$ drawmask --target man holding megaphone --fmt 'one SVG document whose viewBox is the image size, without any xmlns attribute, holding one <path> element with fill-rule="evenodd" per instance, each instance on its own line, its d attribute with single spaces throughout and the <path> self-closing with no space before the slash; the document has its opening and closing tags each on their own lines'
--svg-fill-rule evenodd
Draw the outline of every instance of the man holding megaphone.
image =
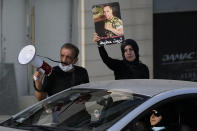
<svg viewBox="0 0 197 131">
<path fill-rule="evenodd" d="M 41 71 L 38 69 L 34 72 L 33 77 L 35 84 L 34 82 L 35 91 L 35 95 L 38 101 L 39 101 L 46 98 L 48 96 L 50 96 L 61 91 L 71 87 L 77 85 L 90 82 L 89 81 L 89 79 L 88 74 L 86 69 L 82 67 L 74 65 L 78 60 L 79 49 L 75 46 L 73 44 L 67 43 L 61 47 L 60 54 L 61 63 L 59 63 L 59 65 L 52 68 L 52 72 L 48 75 L 46 75 Z"/>
</svg>

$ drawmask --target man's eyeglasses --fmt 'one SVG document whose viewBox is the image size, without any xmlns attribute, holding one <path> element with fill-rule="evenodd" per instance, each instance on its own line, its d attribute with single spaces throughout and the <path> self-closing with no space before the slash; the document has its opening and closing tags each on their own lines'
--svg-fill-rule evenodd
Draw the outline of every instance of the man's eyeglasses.
<svg viewBox="0 0 197 131">
<path fill-rule="evenodd" d="M 150 113 L 153 114 L 158 117 L 162 115 L 158 112 L 159 111 L 154 110 Z"/>
</svg>

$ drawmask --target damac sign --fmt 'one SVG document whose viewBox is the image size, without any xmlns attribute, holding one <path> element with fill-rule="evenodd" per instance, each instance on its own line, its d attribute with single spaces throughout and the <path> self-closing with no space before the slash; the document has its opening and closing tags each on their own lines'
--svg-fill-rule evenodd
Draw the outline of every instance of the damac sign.
<svg viewBox="0 0 197 131">
<path fill-rule="evenodd" d="M 163 55 L 162 60 L 162 62 L 166 63 L 167 62 L 175 62 L 179 61 L 194 60 L 195 59 L 196 61 L 197 56 L 197 52 L 191 52 L 187 53 L 183 53 L 171 54 L 167 54 Z"/>
</svg>

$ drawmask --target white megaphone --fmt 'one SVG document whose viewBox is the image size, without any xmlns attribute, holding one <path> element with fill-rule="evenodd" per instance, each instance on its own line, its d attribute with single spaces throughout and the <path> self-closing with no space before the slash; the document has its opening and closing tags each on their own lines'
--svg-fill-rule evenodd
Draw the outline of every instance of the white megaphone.
<svg viewBox="0 0 197 131">
<path fill-rule="evenodd" d="M 24 47 L 20 50 L 18 57 L 18 59 L 19 63 L 25 65 L 25 64 L 29 64 L 29 63 L 36 68 L 40 69 L 39 70 L 47 75 L 49 75 L 51 73 L 52 69 L 52 68 L 49 64 L 44 61 L 38 56 L 36 54 L 36 50 L 34 45 L 28 45 Z"/>
</svg>

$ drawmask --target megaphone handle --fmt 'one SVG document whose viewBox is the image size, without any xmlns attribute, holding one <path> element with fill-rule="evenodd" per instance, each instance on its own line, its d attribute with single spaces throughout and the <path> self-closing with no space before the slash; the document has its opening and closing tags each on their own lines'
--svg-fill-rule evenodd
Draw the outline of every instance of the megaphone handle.
<svg viewBox="0 0 197 131">
<path fill-rule="evenodd" d="M 43 73 L 44 75 L 45 71 L 41 68 L 36 68 L 40 70 L 39 71 Z M 33 76 L 34 81 L 38 80 L 38 77 L 37 76 Z"/>
<path fill-rule="evenodd" d="M 39 68 L 39 72 L 40 70 L 44 75 L 45 72 L 46 71 L 41 68 Z"/>
</svg>

